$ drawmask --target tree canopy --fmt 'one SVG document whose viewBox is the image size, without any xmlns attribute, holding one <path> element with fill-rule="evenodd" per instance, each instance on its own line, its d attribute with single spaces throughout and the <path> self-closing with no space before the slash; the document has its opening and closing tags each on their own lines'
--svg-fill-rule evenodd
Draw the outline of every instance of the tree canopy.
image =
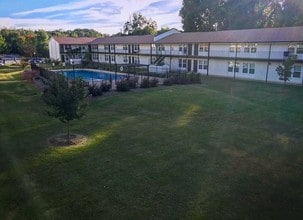
<svg viewBox="0 0 303 220">
<path fill-rule="evenodd" d="M 131 35 L 144 35 L 151 34 L 155 35 L 157 32 L 157 25 L 156 21 L 152 20 L 153 19 L 148 19 L 140 13 L 134 13 L 132 16 L 132 20 L 128 21 L 124 24 L 123 30 L 124 34 Z"/>
<path fill-rule="evenodd" d="M 182 20 L 184 31 L 190 32 L 195 31 L 204 31 L 227 30 L 237 29 L 258 28 L 277 27 L 303 25 L 303 7 L 302 0 L 225 0 L 183 0 L 183 4 L 180 13 Z"/>
<path fill-rule="evenodd" d="M 68 139 L 70 134 L 69 124 L 72 120 L 81 118 L 85 115 L 85 111 L 87 106 L 87 90 L 85 86 L 85 82 L 81 78 L 77 78 L 70 82 L 65 76 L 59 74 L 55 74 L 57 75 L 48 82 L 48 88 L 44 92 L 42 98 L 49 108 L 46 112 L 50 117 L 58 118 L 61 122 L 67 123 L 68 133 Z"/>
<path fill-rule="evenodd" d="M 104 36 L 104 35 L 92 29 L 88 29 L 62 30 L 49 31 L 41 30 L 36 30 L 36 31 L 21 29 L 0 29 L 0 35 L 3 39 L 2 40 L 0 36 L 0 53 L 14 54 L 18 54 L 29 57 L 34 56 L 44 57 L 48 57 L 48 43 L 50 38 L 54 36 L 80 37 L 100 37 Z"/>
</svg>

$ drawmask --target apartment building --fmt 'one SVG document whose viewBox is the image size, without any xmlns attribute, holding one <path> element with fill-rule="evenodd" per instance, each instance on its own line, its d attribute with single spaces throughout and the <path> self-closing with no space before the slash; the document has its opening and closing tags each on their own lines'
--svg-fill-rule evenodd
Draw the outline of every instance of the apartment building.
<svg viewBox="0 0 303 220">
<path fill-rule="evenodd" d="M 284 28 L 250 29 L 246 30 L 236 30 L 212 32 L 202 32 L 182 33 L 175 30 L 174 29 L 165 33 L 155 37 L 151 35 L 139 36 L 128 36 L 100 38 L 81 44 L 83 48 L 90 48 L 93 63 L 94 62 L 126 65 L 130 64 L 156 66 L 160 68 L 166 66 L 170 71 L 177 72 L 195 72 L 207 75 L 219 76 L 257 80 L 272 82 L 281 82 L 275 69 L 286 59 L 290 56 L 296 60 L 290 82 L 296 84 L 302 84 L 303 78 L 303 27 L 286 27 Z M 67 58 L 64 50 L 60 50 L 60 58 Z M 78 54 L 79 58 L 83 57 L 83 52 Z"/>
<path fill-rule="evenodd" d="M 55 60 L 59 60 L 63 62 L 70 62 L 70 60 L 77 62 L 78 62 L 85 58 L 86 54 L 91 52 L 90 51 L 90 47 L 89 43 L 96 39 L 96 38 L 83 37 L 79 38 L 65 37 L 52 37 L 49 42 L 49 47 L 50 59 Z"/>
</svg>

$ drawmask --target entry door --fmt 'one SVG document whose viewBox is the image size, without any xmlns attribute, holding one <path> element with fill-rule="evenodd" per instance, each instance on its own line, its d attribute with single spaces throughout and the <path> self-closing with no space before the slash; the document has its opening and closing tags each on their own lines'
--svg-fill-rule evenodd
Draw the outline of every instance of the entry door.
<svg viewBox="0 0 303 220">
<path fill-rule="evenodd" d="M 193 71 L 197 73 L 198 71 L 198 61 L 196 60 L 194 60 L 194 64 Z"/>
<path fill-rule="evenodd" d="M 191 60 L 188 60 L 188 71 L 190 72 L 192 68 L 192 64 Z"/>
<path fill-rule="evenodd" d="M 188 55 L 192 55 L 192 44 L 188 44 Z"/>
<path fill-rule="evenodd" d="M 200 45 L 196 44 L 194 46 L 194 56 L 198 56 L 198 50 L 199 46 Z"/>
</svg>

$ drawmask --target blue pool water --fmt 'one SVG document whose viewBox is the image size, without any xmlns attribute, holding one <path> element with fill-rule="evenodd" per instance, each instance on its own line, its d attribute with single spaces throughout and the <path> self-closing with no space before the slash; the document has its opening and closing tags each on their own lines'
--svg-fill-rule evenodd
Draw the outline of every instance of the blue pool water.
<svg viewBox="0 0 303 220">
<path fill-rule="evenodd" d="M 109 79 L 115 80 L 115 74 L 101 72 L 97 72 L 84 70 L 71 70 L 67 71 L 63 71 L 63 74 L 70 79 L 72 79 L 76 77 L 82 78 L 85 80 L 92 80 L 96 79 L 103 80 L 111 80 Z M 123 75 L 116 74 L 117 80 L 119 80 L 125 78 L 125 76 Z"/>
</svg>

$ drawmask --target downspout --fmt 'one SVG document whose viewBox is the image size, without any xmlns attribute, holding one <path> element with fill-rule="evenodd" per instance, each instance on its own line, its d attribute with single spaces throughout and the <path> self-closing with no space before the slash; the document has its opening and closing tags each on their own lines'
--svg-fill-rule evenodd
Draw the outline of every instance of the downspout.
<svg viewBox="0 0 303 220">
<path fill-rule="evenodd" d="M 237 55 L 238 51 L 237 53 L 238 44 L 236 44 L 235 48 L 236 50 L 234 62 L 235 62 L 234 65 L 234 77 L 233 78 L 235 81 L 236 77 L 236 70 L 235 72 L 236 68 L 237 64 L 236 66 L 237 60 Z"/>
<path fill-rule="evenodd" d="M 269 53 L 268 58 L 267 68 L 266 75 L 266 84 L 268 81 L 269 67 L 270 63 L 271 64 L 270 60 L 271 56 L 271 53 L 272 43 L 270 43 Z"/>
<path fill-rule="evenodd" d="M 207 77 L 209 74 L 209 69 L 210 61 L 209 63 L 210 59 L 210 43 L 208 43 L 208 60 L 207 58 L 208 62 L 207 73 Z"/>
</svg>

